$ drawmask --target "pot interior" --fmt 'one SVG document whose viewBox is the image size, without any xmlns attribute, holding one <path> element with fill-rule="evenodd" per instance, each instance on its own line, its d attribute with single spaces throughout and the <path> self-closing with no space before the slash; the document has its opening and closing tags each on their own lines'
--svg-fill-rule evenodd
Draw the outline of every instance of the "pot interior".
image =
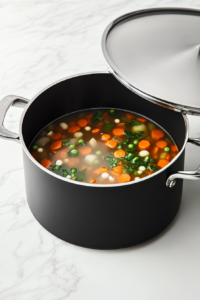
<svg viewBox="0 0 200 300">
<path fill-rule="evenodd" d="M 119 82 L 110 73 L 93 73 L 82 75 L 63 80 L 53 85 L 42 92 L 34 99 L 26 110 L 22 124 L 22 133 L 25 144 L 28 148 L 32 140 L 41 129 L 49 123 L 65 114 L 75 111 L 89 108 L 104 107 L 110 107 L 128 110 L 144 115 L 161 125 L 172 137 L 180 149 L 181 149 L 185 142 L 186 130 L 184 119 L 180 113 L 161 107 L 146 100 L 135 94 L 129 90 Z"/>
</svg>

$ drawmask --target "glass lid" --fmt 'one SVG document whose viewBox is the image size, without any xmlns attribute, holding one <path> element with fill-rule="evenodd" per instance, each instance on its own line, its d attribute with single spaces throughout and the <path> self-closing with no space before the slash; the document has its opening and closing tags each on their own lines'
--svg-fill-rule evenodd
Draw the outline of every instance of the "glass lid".
<svg viewBox="0 0 200 300">
<path fill-rule="evenodd" d="M 157 9 L 149 9 L 140 11 L 136 11 L 122 16 L 110 23 L 105 30 L 102 39 L 102 50 L 109 67 L 114 76 L 123 84 L 131 90 L 146 99 L 160 105 L 173 110 L 188 114 L 200 115 L 200 11 L 194 9 L 172 8 L 159 8 Z"/>
</svg>

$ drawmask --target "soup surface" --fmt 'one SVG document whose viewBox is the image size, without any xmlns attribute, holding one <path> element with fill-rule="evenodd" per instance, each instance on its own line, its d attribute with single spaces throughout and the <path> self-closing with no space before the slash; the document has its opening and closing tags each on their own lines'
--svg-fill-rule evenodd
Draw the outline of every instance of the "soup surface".
<svg viewBox="0 0 200 300">
<path fill-rule="evenodd" d="M 166 166 L 178 154 L 178 148 L 172 139 L 166 131 L 155 123 L 145 117 L 136 114 L 131 112 L 115 109 L 100 108 L 80 111 L 63 116 L 45 127 L 35 138 L 31 144 L 30 151 L 33 157 L 44 167 L 56 174 L 71 180 L 79 181 L 94 184 L 117 184 L 140 180 L 142 178 L 148 176 Z"/>
</svg>

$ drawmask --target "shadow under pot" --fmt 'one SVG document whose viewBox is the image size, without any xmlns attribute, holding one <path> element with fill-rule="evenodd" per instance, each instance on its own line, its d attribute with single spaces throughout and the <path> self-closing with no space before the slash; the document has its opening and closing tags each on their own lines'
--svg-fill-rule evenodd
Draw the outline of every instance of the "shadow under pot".
<svg viewBox="0 0 200 300">
<path fill-rule="evenodd" d="M 20 105 L 25 107 L 21 120 L 19 136 L 0 126 L 0 133 L 2 138 L 18 141 L 22 145 L 27 199 L 30 209 L 37 220 L 44 228 L 57 237 L 67 242 L 84 247 L 99 249 L 112 249 L 128 247 L 144 242 L 156 236 L 170 224 L 178 212 L 182 195 L 183 179 L 178 179 L 175 185 L 174 177 L 183 178 L 188 176 L 188 172 L 181 172 L 184 168 L 184 161 L 185 147 L 188 140 L 188 132 L 187 117 L 179 113 L 164 108 L 147 101 L 129 90 L 120 83 L 110 73 L 92 73 L 72 77 L 59 81 L 45 89 L 30 101 L 18 96 L 7 96 L 0 103 L 0 117 L 2 125 L 7 110 L 10 105 Z M 113 107 L 124 110 L 129 110 L 148 117 L 160 125 L 172 136 L 180 151 L 176 157 L 165 167 L 159 171 L 137 182 L 132 181 L 128 183 L 101 186 L 71 181 L 57 175 L 42 167 L 31 155 L 28 149 L 32 141 L 39 131 L 49 123 L 63 115 L 79 110 L 100 107 Z M 192 179 L 196 179 L 195 172 L 190 172 L 194 175 Z M 199 141 L 191 140 L 196 143 Z"/>
</svg>

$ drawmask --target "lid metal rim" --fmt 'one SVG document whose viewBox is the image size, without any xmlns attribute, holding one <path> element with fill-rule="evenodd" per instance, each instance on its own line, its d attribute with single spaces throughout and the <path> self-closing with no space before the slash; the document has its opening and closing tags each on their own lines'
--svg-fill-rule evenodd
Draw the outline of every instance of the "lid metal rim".
<svg viewBox="0 0 200 300">
<path fill-rule="evenodd" d="M 151 13 L 166 12 L 173 12 L 175 13 L 180 12 L 199 13 L 200 15 L 200 11 L 199 9 L 175 7 L 163 7 L 159 8 L 153 8 L 135 11 L 121 16 L 117 18 L 108 24 L 103 33 L 101 42 L 102 50 L 105 59 L 107 64 L 110 71 L 115 77 L 119 81 L 125 86 L 133 92 L 137 94 L 143 98 L 155 104 L 159 105 L 168 109 L 176 111 L 183 114 L 194 115 L 200 116 L 200 107 L 196 107 L 188 105 L 178 105 L 175 103 L 154 96 L 144 92 L 134 86 L 120 75 L 120 71 L 115 65 L 110 58 L 107 52 L 106 47 L 106 43 L 107 37 L 110 31 L 118 24 L 129 18 Z"/>
</svg>

